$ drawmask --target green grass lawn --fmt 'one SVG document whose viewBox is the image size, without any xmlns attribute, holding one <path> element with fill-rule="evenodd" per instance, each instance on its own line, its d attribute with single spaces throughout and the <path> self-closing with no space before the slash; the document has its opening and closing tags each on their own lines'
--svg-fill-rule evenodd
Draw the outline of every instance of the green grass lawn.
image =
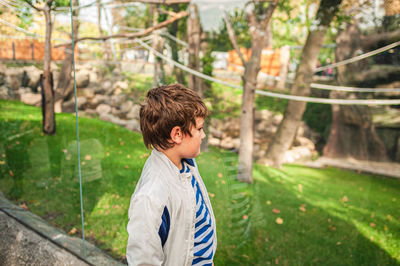
<svg viewBox="0 0 400 266">
<path fill-rule="evenodd" d="M 254 183 L 249 185 L 235 181 L 237 155 L 227 151 L 211 148 L 209 152 L 202 153 L 197 161 L 211 198 L 217 222 L 218 248 L 215 259 L 216 265 L 400 265 L 400 180 L 362 174 L 330 168 L 318 170 L 296 165 L 285 165 L 282 170 L 256 165 L 254 171 Z M 57 114 L 57 133 L 54 137 L 41 135 L 41 112 L 39 108 L 12 101 L 0 101 L 0 190 L 15 203 L 25 206 L 54 225 L 76 236 L 80 235 L 80 209 L 76 143 L 75 117 L 70 114 Z M 145 148 L 140 135 L 109 123 L 95 119 L 79 118 L 80 140 L 84 203 L 85 230 L 87 238 L 116 258 L 123 261 L 127 237 L 126 226 L 128 219 L 127 214 L 130 198 L 140 174 L 141 169 L 149 153 Z"/>
</svg>

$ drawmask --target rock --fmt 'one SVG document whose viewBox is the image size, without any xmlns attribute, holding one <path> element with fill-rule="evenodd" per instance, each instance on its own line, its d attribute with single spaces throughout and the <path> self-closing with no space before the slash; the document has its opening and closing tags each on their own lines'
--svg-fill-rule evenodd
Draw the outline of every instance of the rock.
<svg viewBox="0 0 400 266">
<path fill-rule="evenodd" d="M 126 120 L 125 128 L 129 129 L 128 130 L 140 132 L 140 125 L 138 121 L 136 120 L 128 120 L 127 122 Z"/>
<path fill-rule="evenodd" d="M 208 140 L 208 144 L 212 146 L 219 147 L 221 142 L 221 140 L 217 138 L 211 137 L 209 137 Z"/>
<path fill-rule="evenodd" d="M 101 114 L 100 117 L 101 120 L 106 121 L 113 123 L 117 125 L 124 126 L 128 123 L 127 122 L 126 120 L 122 120 L 119 118 L 111 114 L 107 113 L 108 114 Z"/>
<path fill-rule="evenodd" d="M 94 89 L 90 88 L 85 88 L 83 91 L 84 96 L 87 98 L 93 98 L 95 94 L 95 93 Z"/>
<path fill-rule="evenodd" d="M 128 82 L 126 81 L 116 81 L 118 82 L 114 83 L 113 87 L 112 91 L 113 89 L 113 95 L 119 95 L 124 91 L 128 89 Z"/>
<path fill-rule="evenodd" d="M 279 125 L 283 118 L 283 115 L 282 114 L 278 114 L 272 117 L 272 123 L 277 126 Z"/>
<path fill-rule="evenodd" d="M 6 100 L 9 99 L 9 88 L 3 85 L 4 86 L 0 86 L 0 99 Z"/>
<path fill-rule="evenodd" d="M 209 129 L 209 133 L 212 137 L 220 139 L 223 137 L 223 133 L 219 130 L 215 129 L 215 128 L 210 126 Z"/>
<path fill-rule="evenodd" d="M 132 101 L 128 100 L 130 101 L 127 101 L 123 102 L 121 106 L 120 107 L 120 111 L 123 113 L 128 113 L 131 109 L 133 106 L 134 105 Z"/>
<path fill-rule="evenodd" d="M 292 163 L 302 161 L 306 161 L 311 159 L 313 155 L 313 152 L 309 149 L 306 147 L 293 147 L 292 149 L 286 152 L 284 156 L 283 163 Z"/>
<path fill-rule="evenodd" d="M 23 76 L 23 72 L 22 68 L 8 68 L 6 71 L 6 78 L 5 82 L 8 86 L 9 87 L 14 90 L 18 90 L 21 86 L 22 76 Z"/>
<path fill-rule="evenodd" d="M 102 114 L 107 114 L 111 112 L 111 106 L 110 106 L 106 104 L 101 104 L 97 106 L 96 110 L 97 114 L 101 115 Z"/>
<path fill-rule="evenodd" d="M 76 84 L 77 88 L 84 88 L 88 86 L 90 82 L 90 75 L 88 71 L 86 70 L 82 70 L 76 73 Z"/>
<path fill-rule="evenodd" d="M 300 146 L 305 147 L 311 151 L 313 151 L 315 150 L 315 146 L 313 142 L 309 139 L 301 136 L 297 136 L 293 142 L 293 146 Z"/>
<path fill-rule="evenodd" d="M 70 113 L 74 113 L 75 111 L 75 103 L 74 99 L 71 99 L 71 100 L 63 102 L 62 105 L 62 111 L 65 112 Z"/>
<path fill-rule="evenodd" d="M 140 110 L 140 105 L 133 105 L 129 112 L 127 113 L 126 118 L 129 119 L 134 119 L 139 120 L 140 118 L 139 114 Z"/>
<path fill-rule="evenodd" d="M 217 130 L 222 132 L 223 131 L 223 127 L 224 123 L 222 120 L 214 118 L 213 118 L 211 119 L 210 120 L 210 127 L 212 127 Z"/>
<path fill-rule="evenodd" d="M 40 94 L 30 93 L 25 93 L 21 95 L 21 101 L 29 105 L 40 106 L 41 104 L 42 96 Z"/>
<path fill-rule="evenodd" d="M 255 111 L 255 121 L 256 123 L 261 122 L 267 121 L 268 122 L 270 121 L 273 115 L 273 112 L 263 109 L 265 110 Z"/>
<path fill-rule="evenodd" d="M 226 137 L 222 139 L 220 143 L 220 147 L 226 149 L 233 149 L 238 150 L 240 145 L 240 139 L 236 138 L 228 137 Z"/>
<path fill-rule="evenodd" d="M 395 160 L 396 162 L 400 162 L 400 136 L 397 141 L 397 151 L 395 156 Z"/>
<path fill-rule="evenodd" d="M 84 109 L 84 108 L 87 103 L 88 102 L 86 97 L 80 96 L 78 97 L 77 98 L 77 108 L 81 110 Z"/>
<path fill-rule="evenodd" d="M 111 97 L 111 106 L 117 108 L 125 101 L 127 96 L 125 95 L 114 95 L 112 96 Z"/>
<path fill-rule="evenodd" d="M 30 93 L 31 91 L 31 89 L 29 88 L 24 87 L 20 87 L 17 91 L 17 92 L 21 97 L 23 94 Z"/>
<path fill-rule="evenodd" d="M 99 91 L 96 90 L 96 93 L 101 93 L 108 92 L 112 93 L 112 85 L 111 81 L 107 80 L 102 83 L 100 89 L 99 87 Z"/>
<path fill-rule="evenodd" d="M 0 86 L 5 84 L 6 78 L 6 73 L 7 69 L 5 65 L 0 63 Z"/>
<path fill-rule="evenodd" d="M 31 66 L 27 66 L 23 67 L 23 69 L 26 74 L 28 79 L 28 83 L 25 85 L 36 91 L 38 86 L 39 86 L 40 76 L 42 73 L 43 72 L 34 66 L 32 64 Z"/>
<path fill-rule="evenodd" d="M 84 110 L 84 116 L 93 118 L 97 116 L 97 114 L 96 110 L 92 109 L 88 109 Z"/>
<path fill-rule="evenodd" d="M 226 118 L 225 120 L 224 118 L 223 130 L 221 130 L 229 136 L 233 138 L 239 137 L 240 133 L 240 119 L 238 118 Z"/>
<path fill-rule="evenodd" d="M 95 105 L 102 104 L 109 104 L 107 105 L 111 104 L 111 100 L 109 96 L 97 94 L 95 94 L 92 100 L 92 101 L 97 104 Z"/>
</svg>

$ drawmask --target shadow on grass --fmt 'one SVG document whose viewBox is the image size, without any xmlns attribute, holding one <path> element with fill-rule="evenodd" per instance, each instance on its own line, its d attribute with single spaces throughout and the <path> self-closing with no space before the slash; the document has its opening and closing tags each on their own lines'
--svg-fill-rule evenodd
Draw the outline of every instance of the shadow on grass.
<svg viewBox="0 0 400 266">
<path fill-rule="evenodd" d="M 352 199 L 361 192 L 356 190 L 351 193 L 347 190 L 343 191 L 349 199 L 344 201 L 340 190 L 335 191 L 336 187 L 324 179 L 328 178 L 339 187 L 349 185 L 345 181 L 354 181 L 355 185 L 360 185 L 349 176 L 340 182 L 334 180 L 334 175 L 346 173 L 344 171 L 324 173 L 310 177 L 304 174 L 298 175 L 294 174 L 300 169 L 293 166 L 286 166 L 283 171 L 256 165 L 254 173 L 254 184 L 246 185 L 238 192 L 237 186 L 241 184 L 234 180 L 235 156 L 225 152 L 202 154 L 199 164 L 209 192 L 213 195 L 212 200 L 217 222 L 218 248 L 215 260 L 216 265 L 268 265 L 272 264 L 295 265 L 399 265 L 398 250 L 399 228 L 394 217 L 391 226 L 385 221 L 389 229 L 385 232 L 379 209 L 374 204 L 374 198 L 379 191 L 369 192 L 358 201 Z M 377 225 L 370 228 L 370 216 L 373 211 L 378 219 L 373 219 Z M 382 205 L 396 218 L 399 212 Z M 244 195 L 247 200 L 238 201 L 238 194 Z M 358 213 L 357 208 L 365 208 L 367 213 Z M 240 213 L 234 208 L 242 204 L 239 209 L 246 211 Z M 363 183 L 365 195 L 368 181 Z M 219 169 L 219 175 L 210 169 Z M 330 204 L 322 204 L 325 200 L 334 203 Z M 385 179 L 383 184 L 378 182 L 381 186 L 385 187 Z M 389 204 L 391 208 L 395 208 L 395 204 Z M 365 227 L 373 231 L 364 230 Z"/>
</svg>

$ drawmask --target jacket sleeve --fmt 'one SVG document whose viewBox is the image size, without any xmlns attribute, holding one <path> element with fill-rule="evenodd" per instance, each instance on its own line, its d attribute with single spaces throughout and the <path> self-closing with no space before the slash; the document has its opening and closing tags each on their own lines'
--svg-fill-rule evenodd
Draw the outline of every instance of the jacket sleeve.
<svg viewBox="0 0 400 266">
<path fill-rule="evenodd" d="M 158 233 L 162 220 L 163 206 L 151 199 L 146 195 L 136 195 L 132 198 L 129 210 L 129 221 L 127 226 L 127 230 L 129 235 L 126 253 L 128 265 L 161 265 L 164 260 L 164 255 L 159 234 Z"/>
</svg>

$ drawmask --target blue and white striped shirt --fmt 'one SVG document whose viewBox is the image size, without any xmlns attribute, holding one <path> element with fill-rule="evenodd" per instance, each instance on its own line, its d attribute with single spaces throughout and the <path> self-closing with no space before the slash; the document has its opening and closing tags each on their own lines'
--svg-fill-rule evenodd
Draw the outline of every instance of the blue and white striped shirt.
<svg viewBox="0 0 400 266">
<path fill-rule="evenodd" d="M 213 259 L 213 240 L 214 232 L 210 213 L 205 202 L 201 191 L 198 183 L 194 176 L 192 175 L 191 183 L 195 193 L 196 197 L 196 211 L 195 226 L 194 249 L 194 257 L 192 265 L 212 265 Z M 185 172 L 189 172 L 189 168 L 184 160 L 182 160 L 182 167 L 181 173 Z"/>
</svg>

